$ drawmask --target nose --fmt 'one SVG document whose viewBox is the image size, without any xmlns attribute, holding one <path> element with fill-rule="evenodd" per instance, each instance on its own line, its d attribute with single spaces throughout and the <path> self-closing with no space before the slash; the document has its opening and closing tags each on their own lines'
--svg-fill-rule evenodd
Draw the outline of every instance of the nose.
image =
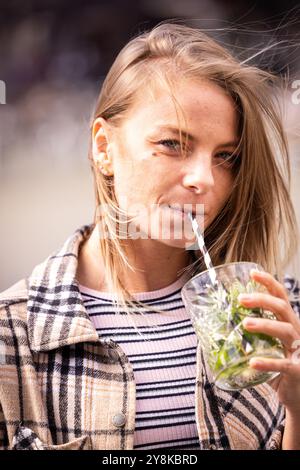
<svg viewBox="0 0 300 470">
<path fill-rule="evenodd" d="M 183 181 L 183 184 L 185 188 L 192 190 L 198 194 L 204 194 L 208 192 L 214 185 L 214 178 L 212 172 L 212 168 L 210 158 L 198 158 L 197 161 L 190 161 L 188 165 L 185 170 Z"/>
</svg>

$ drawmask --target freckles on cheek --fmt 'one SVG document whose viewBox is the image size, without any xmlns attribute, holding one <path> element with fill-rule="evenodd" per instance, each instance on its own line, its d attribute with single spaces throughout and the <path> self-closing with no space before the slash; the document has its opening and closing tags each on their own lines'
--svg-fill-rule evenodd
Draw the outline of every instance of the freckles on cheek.
<svg viewBox="0 0 300 470">
<path fill-rule="evenodd" d="M 158 154 L 156 151 L 152 150 L 149 149 L 149 150 L 142 151 L 140 154 L 136 154 L 138 155 L 138 161 L 142 162 L 140 163 L 145 163 L 154 164 L 154 158 L 158 156 Z"/>
<path fill-rule="evenodd" d="M 216 177 L 215 183 L 216 181 L 215 187 L 216 195 L 220 200 L 228 197 L 231 193 L 233 189 L 234 183 L 234 178 L 230 171 L 226 172 L 228 173 L 223 173 L 221 177 L 217 178 Z"/>
<path fill-rule="evenodd" d="M 216 212 L 219 212 L 229 198 L 232 191 L 232 187 L 227 187 L 221 184 L 219 186 L 217 182 L 216 182 L 214 190 L 211 196 L 212 206 L 214 206 Z"/>
</svg>

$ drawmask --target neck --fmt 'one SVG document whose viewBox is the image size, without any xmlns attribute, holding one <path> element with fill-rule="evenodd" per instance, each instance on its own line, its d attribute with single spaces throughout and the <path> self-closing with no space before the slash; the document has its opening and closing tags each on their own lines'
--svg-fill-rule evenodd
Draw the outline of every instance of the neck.
<svg viewBox="0 0 300 470">
<path fill-rule="evenodd" d="M 183 274 L 181 270 L 191 263 L 191 252 L 181 248 L 177 248 L 162 244 L 156 240 L 148 239 L 140 239 L 136 240 L 121 240 L 128 262 L 134 269 L 134 271 L 122 266 L 118 269 L 119 279 L 129 293 L 147 292 L 164 288 L 176 281 Z M 103 262 L 100 253 L 98 231 L 98 226 L 96 225 L 89 238 L 82 246 L 79 254 L 78 261 L 77 279 L 79 283 L 92 289 L 103 291 L 107 291 L 107 287 L 105 281 L 105 271 Z"/>
<path fill-rule="evenodd" d="M 166 287 L 176 281 L 183 273 L 183 269 L 191 263 L 190 252 L 185 250 L 165 245 L 155 240 L 148 239 L 146 240 L 130 240 L 124 248 L 126 255 L 128 261 L 135 270 L 134 272 L 127 268 L 120 269 L 120 280 L 130 293 L 139 292 L 147 292 L 160 289 Z"/>
</svg>

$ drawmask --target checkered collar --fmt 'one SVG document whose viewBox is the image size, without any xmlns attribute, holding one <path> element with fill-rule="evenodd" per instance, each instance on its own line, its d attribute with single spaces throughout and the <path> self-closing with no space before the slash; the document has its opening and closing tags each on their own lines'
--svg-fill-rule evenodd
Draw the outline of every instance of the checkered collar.
<svg viewBox="0 0 300 470">
<path fill-rule="evenodd" d="M 28 299 L 27 304 L 28 326 L 28 333 L 30 345 L 33 351 L 45 351 L 84 341 L 99 341 L 99 336 L 86 311 L 76 278 L 79 248 L 81 244 L 88 236 L 94 227 L 94 224 L 81 226 L 67 239 L 60 249 L 51 254 L 45 261 L 35 267 L 28 279 Z"/>
</svg>

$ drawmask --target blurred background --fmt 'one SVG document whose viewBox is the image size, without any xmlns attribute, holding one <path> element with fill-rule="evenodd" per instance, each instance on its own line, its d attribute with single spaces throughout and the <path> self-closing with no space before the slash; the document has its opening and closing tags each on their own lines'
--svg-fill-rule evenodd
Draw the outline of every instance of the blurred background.
<svg viewBox="0 0 300 470">
<path fill-rule="evenodd" d="M 202 28 L 224 43 L 242 58 L 246 59 L 265 47 L 275 43 L 279 46 L 251 59 L 251 63 L 289 77 L 290 89 L 284 101 L 284 117 L 292 158 L 292 195 L 299 222 L 300 216 L 300 96 L 291 85 L 300 79 L 300 58 L 299 49 L 300 19 L 299 1 L 277 0 L 263 2 L 211 0 L 27 0 L 0 0 L 0 77 L 6 88 L 5 104 L 0 104 L 0 221 L 1 225 L 0 264 L 0 292 L 31 272 L 35 265 L 41 262 L 81 225 L 92 222 L 94 214 L 94 193 L 92 175 L 87 157 L 90 118 L 104 77 L 118 52 L 132 37 L 166 19 L 180 19 L 190 26 Z M 296 257 L 289 271 L 295 274 L 300 265 Z"/>
</svg>

